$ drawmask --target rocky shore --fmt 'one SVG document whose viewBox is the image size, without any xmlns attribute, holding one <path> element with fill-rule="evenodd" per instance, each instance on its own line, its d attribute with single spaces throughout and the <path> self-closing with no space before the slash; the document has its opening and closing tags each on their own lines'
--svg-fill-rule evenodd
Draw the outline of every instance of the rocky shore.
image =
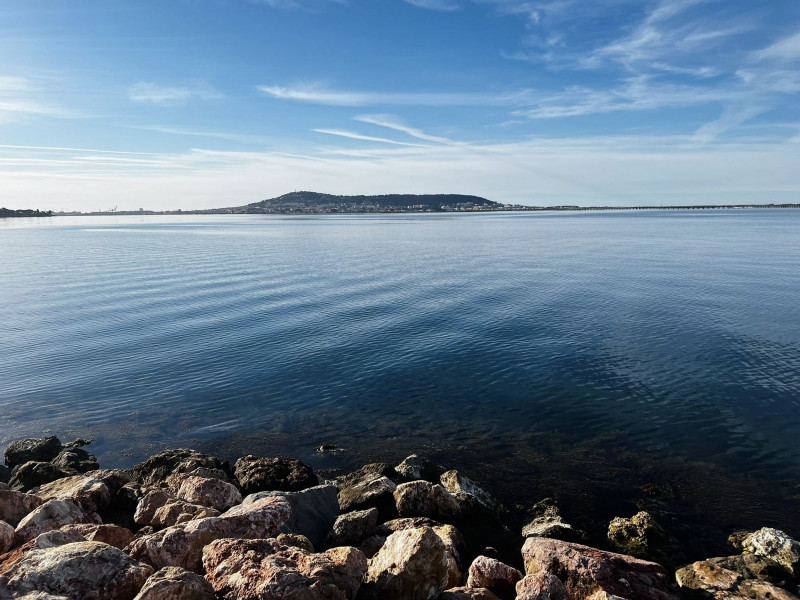
<svg viewBox="0 0 800 600">
<path fill-rule="evenodd" d="M 684 564 L 681 544 L 654 514 L 644 511 L 612 519 L 603 544 L 587 545 L 586 523 L 568 522 L 553 498 L 530 498 L 525 526 L 514 527 L 507 508 L 466 474 L 412 455 L 398 464 L 372 463 L 346 475 L 324 477 L 298 459 L 244 455 L 233 463 L 189 449 L 166 450 L 127 470 L 103 470 L 82 439 L 67 444 L 53 437 L 12 442 L 4 451 L 5 466 L 0 466 L 0 599 L 212 600 L 217 599 L 375 600 L 379 599 L 504 600 L 791 600 L 797 598 L 800 581 L 800 542 L 775 528 L 730 532 L 730 554 Z"/>
</svg>

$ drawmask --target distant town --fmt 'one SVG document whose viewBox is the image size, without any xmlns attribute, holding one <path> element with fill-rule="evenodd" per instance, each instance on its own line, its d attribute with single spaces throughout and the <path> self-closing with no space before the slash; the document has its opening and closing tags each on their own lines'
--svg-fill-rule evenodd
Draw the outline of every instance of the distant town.
<svg viewBox="0 0 800 600">
<path fill-rule="evenodd" d="M 477 196 L 453 194 L 435 194 L 421 195 L 403 194 L 344 196 L 305 191 L 299 191 L 245 205 L 210 209 L 159 211 L 147 210 L 143 208 L 136 210 L 119 210 L 115 207 L 104 210 L 84 212 L 78 211 L 57 212 L 53 211 L 0 209 L 0 217 L 23 217 L 129 215 L 273 214 L 282 215 L 359 214 L 410 213 L 459 213 L 519 211 L 572 211 L 669 210 L 745 209 L 762 208 L 800 208 L 800 204 L 684 205 L 642 206 L 586 206 L 570 205 L 530 206 L 515 204 L 503 204 Z"/>
</svg>

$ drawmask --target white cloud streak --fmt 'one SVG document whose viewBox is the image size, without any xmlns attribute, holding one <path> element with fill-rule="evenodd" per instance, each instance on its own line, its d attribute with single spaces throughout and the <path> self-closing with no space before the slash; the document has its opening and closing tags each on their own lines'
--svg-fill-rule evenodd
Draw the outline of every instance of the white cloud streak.
<svg viewBox="0 0 800 600">
<path fill-rule="evenodd" d="M 192 85 L 174 86 L 168 86 L 146 81 L 142 81 L 135 84 L 129 89 L 128 96 L 132 102 L 151 104 L 161 106 L 176 106 L 183 105 L 192 99 L 211 100 L 222 98 L 222 94 L 204 82 Z"/>
<path fill-rule="evenodd" d="M 418 139 L 442 144 L 453 145 L 459 143 L 444 137 L 434 136 L 430 135 L 419 129 L 404 124 L 400 118 L 394 115 L 380 114 L 373 114 L 371 115 L 361 115 L 354 117 L 354 120 L 401 132 Z"/>
<path fill-rule="evenodd" d="M 395 145 L 418 147 L 422 145 L 419 144 L 407 143 L 385 138 L 376 137 L 364 135 L 344 130 L 328 129 L 313 129 L 312 131 L 319 133 L 341 137 L 355 140 L 376 142 Z"/>
</svg>

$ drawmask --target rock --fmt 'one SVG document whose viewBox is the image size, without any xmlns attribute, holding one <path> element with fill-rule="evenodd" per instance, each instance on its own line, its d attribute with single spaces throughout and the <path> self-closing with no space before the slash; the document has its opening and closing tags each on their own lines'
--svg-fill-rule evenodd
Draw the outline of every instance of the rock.
<svg viewBox="0 0 800 600">
<path fill-rule="evenodd" d="M 97 512 L 111 504 L 111 494 L 107 486 L 102 481 L 83 475 L 76 475 L 63 478 L 41 486 L 34 490 L 35 494 L 44 500 L 60 499 L 71 499 L 81 506 L 86 512 Z"/>
<path fill-rule="evenodd" d="M 350 512 L 354 510 L 363 510 L 371 508 L 379 509 L 381 520 L 397 515 L 394 495 L 397 485 L 388 478 L 383 476 L 374 476 L 351 486 L 340 489 L 338 496 L 339 507 L 342 512 Z"/>
<path fill-rule="evenodd" d="M 373 508 L 368 510 L 358 511 L 354 511 L 341 515 L 336 519 L 331 532 L 326 541 L 326 545 L 330 547 L 350 545 L 357 546 L 365 539 L 374 533 L 377 526 L 379 514 L 377 509 Z"/>
<path fill-rule="evenodd" d="M 387 536 L 377 534 L 370 536 L 362 541 L 358 548 L 369 559 L 379 552 L 386 540 Z"/>
<path fill-rule="evenodd" d="M 416 529 L 409 529 L 397 532 L 389 536 L 381 549 L 369 562 L 369 567 L 359 596 L 360 600 L 420 600 L 435 599 L 444 590 L 448 580 L 446 545 L 429 526 Z"/>
<path fill-rule="evenodd" d="M 9 550 L 13 544 L 15 531 L 14 527 L 5 521 L 0 520 L 0 554 L 3 554 Z"/>
<path fill-rule="evenodd" d="M 139 502 L 133 517 L 135 523 L 142 525 L 149 525 L 157 527 L 170 526 L 200 518 L 219 516 L 220 512 L 212 508 L 197 504 L 193 504 L 177 498 L 160 489 L 152 489 Z"/>
<path fill-rule="evenodd" d="M 46 549 L 32 549 L 8 572 L 4 574 L 7 580 L 6 586 L 15 594 L 19 595 L 37 590 L 45 590 L 49 593 L 62 595 L 75 599 L 110 600 L 132 600 L 152 572 L 150 567 L 133 561 L 117 548 L 97 542 L 77 542 Z"/>
<path fill-rule="evenodd" d="M 122 487 L 131 482 L 131 477 L 128 471 L 120 469 L 99 469 L 87 472 L 84 475 L 93 479 L 99 480 L 107 486 L 112 495 L 117 494 Z"/>
<path fill-rule="evenodd" d="M 25 493 L 11 490 L 0 490 L 0 518 L 11 525 L 16 527 L 20 520 L 44 502 L 42 499 L 35 495 Z"/>
<path fill-rule="evenodd" d="M 572 600 L 567 591 L 562 581 L 556 576 L 546 572 L 541 572 L 534 575 L 527 575 L 515 585 L 516 595 L 516 600 Z M 599 598 L 597 600 L 604 600 Z"/>
<path fill-rule="evenodd" d="M 401 517 L 414 516 L 422 516 L 445 521 L 458 518 L 461 513 L 459 501 L 440 485 L 431 483 L 423 480 L 418 480 L 398 485 L 394 493 L 397 511 Z"/>
<path fill-rule="evenodd" d="M 548 573 L 560 579 L 570 596 L 574 598 L 584 598 L 598 591 L 603 591 L 632 600 L 674 600 L 674 596 L 669 592 L 669 585 L 665 569 L 659 564 L 624 555 L 604 551 L 581 545 L 548 538 L 533 537 L 526 540 L 522 550 L 523 559 L 527 576 Z"/>
<path fill-rule="evenodd" d="M 323 444 L 315 448 L 315 451 L 319 453 L 326 453 L 333 452 L 337 450 L 337 446 L 334 444 Z"/>
<path fill-rule="evenodd" d="M 164 567 L 149 577 L 134 600 L 215 600 L 215 594 L 213 588 L 204 577 L 177 567 Z"/>
<path fill-rule="evenodd" d="M 314 547 L 310 540 L 304 535 L 293 533 L 282 533 L 277 536 L 277 542 L 282 545 L 299 548 L 313 554 L 315 551 Z"/>
<path fill-rule="evenodd" d="M 12 471 L 12 476 L 9 482 L 11 489 L 19 491 L 28 491 L 36 487 L 56 480 L 68 475 L 54 465 L 48 462 L 40 462 L 30 461 L 16 467 Z"/>
<path fill-rule="evenodd" d="M 69 447 L 62 451 L 50 462 L 66 473 L 80 474 L 99 469 L 99 465 L 95 456 L 79 447 Z"/>
<path fill-rule="evenodd" d="M 680 569 L 676 572 L 676 579 L 680 587 L 704 592 L 717 600 L 733 600 L 740 599 L 763 600 L 794 600 L 795 596 L 771 582 L 747 577 L 755 572 L 742 561 L 736 560 L 743 557 L 724 557 L 695 562 Z M 782 585 L 795 587 L 791 581 L 783 580 Z M 725 568 L 729 565 L 738 567 L 741 571 Z M 762 577 L 769 576 L 766 572 L 760 572 Z M 783 575 L 788 573 L 780 568 Z"/>
<path fill-rule="evenodd" d="M 686 587 L 691 589 L 711 591 L 729 591 L 735 589 L 742 578 L 739 574 L 733 571 L 714 565 L 707 561 L 698 561 L 680 569 L 676 573 L 676 579 L 680 587 Z"/>
<path fill-rule="evenodd" d="M 4 465 L 0 465 L 0 484 L 7 484 L 10 479 L 11 475 L 11 469 L 10 469 Z"/>
<path fill-rule="evenodd" d="M 135 539 L 126 549 L 130 555 L 159 569 L 166 566 L 178 566 L 200 574 L 202 567 L 201 561 L 203 548 L 214 540 L 223 538 L 246 539 L 269 538 L 288 520 L 291 510 L 289 504 L 281 498 L 268 497 L 250 504 L 237 506 L 217 517 L 202 518 L 177 525 Z"/>
<path fill-rule="evenodd" d="M 488 588 L 496 594 L 502 596 L 513 595 L 516 584 L 523 578 L 523 574 L 518 570 L 503 563 L 498 560 L 484 556 L 477 556 L 469 567 L 467 583 L 468 587 L 479 587 Z"/>
<path fill-rule="evenodd" d="M 462 557 L 466 549 L 466 545 L 463 537 L 459 531 L 451 525 L 432 526 L 433 530 L 445 544 L 448 569 L 448 581 L 446 589 L 460 585 L 462 580 Z"/>
<path fill-rule="evenodd" d="M 234 485 L 218 479 L 194 476 L 187 476 L 182 482 L 178 492 L 178 497 L 189 502 L 212 507 L 222 512 L 241 503 L 242 499 L 241 493 Z"/>
<path fill-rule="evenodd" d="M 87 541 L 93 541 L 105 543 L 120 549 L 123 549 L 134 540 L 134 534 L 128 529 L 112 524 L 76 524 L 65 526 L 59 531 L 66 532 L 77 532 Z"/>
<path fill-rule="evenodd" d="M 206 455 L 191 449 L 171 449 L 150 457 L 147 461 L 138 464 L 131 469 L 132 479 L 141 484 L 148 487 L 157 487 L 165 485 L 170 475 L 182 473 L 189 473 L 199 468 L 217 469 L 226 472 L 230 471 L 228 462 Z"/>
<path fill-rule="evenodd" d="M 400 464 L 395 467 L 397 474 L 401 477 L 403 481 L 424 480 L 434 483 L 438 483 L 440 477 L 446 470 L 430 461 L 415 454 L 412 454 L 403 460 Z"/>
<path fill-rule="evenodd" d="M 585 536 L 583 532 L 575 529 L 569 524 L 563 521 L 557 503 L 551 498 L 546 498 L 533 506 L 532 512 L 535 516 L 522 530 L 522 537 L 543 537 L 557 539 L 570 542 L 581 542 Z"/>
<path fill-rule="evenodd" d="M 35 538 L 21 547 L 26 550 L 31 548 L 38 549 L 45 549 L 65 545 L 71 543 L 87 541 L 81 533 L 77 531 L 66 531 L 58 529 L 54 529 L 39 535 Z"/>
<path fill-rule="evenodd" d="M 24 517 L 17 526 L 15 534 L 15 546 L 24 543 L 34 538 L 40 534 L 55 529 L 59 529 L 65 525 L 85 523 L 100 523 L 100 517 L 95 513 L 86 511 L 71 499 L 57 500 L 53 499 L 46 502 Z"/>
<path fill-rule="evenodd" d="M 53 435 L 49 437 L 37 439 L 33 438 L 13 442 L 7 446 L 4 452 L 4 459 L 5 463 L 10 469 L 30 461 L 41 462 L 46 462 L 50 461 L 57 456 L 63 447 L 59 439 Z"/>
<path fill-rule="evenodd" d="M 212 585 L 219 597 L 240 600 L 278 600 L 294 598 L 305 600 L 353 600 L 359 590 L 361 579 L 367 567 L 367 560 L 360 551 L 351 547 L 338 547 L 319 554 L 312 554 L 296 548 L 284 546 L 272 539 L 242 540 L 221 539 L 213 542 L 206 547 L 203 553 L 203 563 L 206 573 L 206 578 Z"/>
<path fill-rule="evenodd" d="M 426 517 L 405 517 L 388 521 L 379 526 L 379 532 L 387 536 L 394 532 L 409 529 L 423 527 L 437 527 L 442 525 L 441 523 L 433 519 Z"/>
<path fill-rule="evenodd" d="M 611 542 L 613 547 L 623 553 L 643 558 L 664 560 L 667 556 L 664 551 L 668 548 L 674 548 L 678 545 L 671 537 L 655 520 L 649 512 L 641 511 L 629 519 L 621 518 L 616 518 L 611 521 L 608 531 L 608 538 Z"/>
<path fill-rule="evenodd" d="M 312 469 L 297 459 L 271 458 L 260 458 L 250 455 L 246 455 L 235 462 L 234 473 L 244 494 L 249 494 L 261 491 L 299 491 L 318 485 L 318 480 Z"/>
<path fill-rule="evenodd" d="M 452 587 L 441 593 L 438 598 L 440 600 L 500 600 L 492 591 L 486 588 L 475 588 L 467 586 L 463 586 L 459 587 Z"/>
<path fill-rule="evenodd" d="M 188 477 L 201 477 L 211 479 L 217 479 L 236 486 L 236 483 L 232 477 L 223 470 L 205 467 L 198 467 L 187 473 L 182 472 L 173 474 L 167 477 L 166 482 L 167 487 L 174 493 L 177 494 L 184 480 Z"/>
<path fill-rule="evenodd" d="M 323 485 L 306 489 L 299 492 L 260 492 L 247 496 L 241 504 L 246 505 L 265 497 L 282 497 L 291 507 L 291 515 L 288 521 L 280 528 L 279 533 L 296 533 L 306 536 L 317 549 L 323 547 L 326 538 L 339 514 L 339 505 L 337 499 L 338 489 L 333 485 Z"/>
<path fill-rule="evenodd" d="M 766 557 L 748 553 L 726 557 L 710 558 L 706 560 L 713 565 L 736 572 L 744 579 L 754 579 L 771 583 L 783 587 L 792 587 L 794 577 L 785 567 Z"/>
<path fill-rule="evenodd" d="M 476 520 L 500 520 L 508 512 L 500 502 L 470 479 L 454 470 L 443 473 L 440 477 L 440 484 L 458 500 L 462 515 L 465 519 Z"/>
<path fill-rule="evenodd" d="M 796 577 L 800 576 L 800 542 L 790 537 L 785 533 L 779 530 L 766 527 L 744 537 L 742 541 L 742 548 L 744 552 L 766 557 L 781 565 Z"/>
</svg>

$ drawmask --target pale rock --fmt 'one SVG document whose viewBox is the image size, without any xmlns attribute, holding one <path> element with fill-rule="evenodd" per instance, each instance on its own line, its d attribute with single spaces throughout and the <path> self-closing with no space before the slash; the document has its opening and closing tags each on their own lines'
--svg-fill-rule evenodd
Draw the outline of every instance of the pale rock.
<svg viewBox="0 0 800 600">
<path fill-rule="evenodd" d="M 163 527 L 170 526 L 200 518 L 219 516 L 220 512 L 213 508 L 188 502 L 175 497 L 160 489 L 153 489 L 148 492 L 140 499 L 133 517 L 135 523 L 142 525 L 148 525 L 156 527 Z"/>
<path fill-rule="evenodd" d="M 438 482 L 440 477 L 446 470 L 430 461 L 415 454 L 412 454 L 403 460 L 400 464 L 394 468 L 397 473 L 404 481 L 422 480 L 426 480 L 434 483 Z"/>
<path fill-rule="evenodd" d="M 353 600 L 358 592 L 361 580 L 367 568 L 367 560 L 360 551 L 351 547 L 338 547 L 319 554 L 310 553 L 294 547 L 283 546 L 273 539 L 240 540 L 220 539 L 209 544 L 203 551 L 203 563 L 206 573 L 206 578 L 220 597 L 233 600 L 280 600 L 284 599 L 321 600 Z"/>
<path fill-rule="evenodd" d="M 546 572 L 541 572 L 533 575 L 527 575 L 517 583 L 515 587 L 516 593 L 516 600 L 572 600 L 567 591 L 562 581 L 556 576 Z"/>
<path fill-rule="evenodd" d="M 4 575 L 8 589 L 18 596 L 34 591 L 42 591 L 75 599 L 108 600 L 132 600 L 152 572 L 150 567 L 132 560 L 117 548 L 97 542 L 77 542 L 46 549 L 32 549 Z"/>
<path fill-rule="evenodd" d="M 457 518 L 462 513 L 458 500 L 440 485 L 421 480 L 399 484 L 394 493 L 397 511 L 401 517 L 422 516 L 444 521 Z"/>
<path fill-rule="evenodd" d="M 744 537 L 742 541 L 742 548 L 744 552 L 766 557 L 781 565 L 796 577 L 800 576 L 800 543 L 780 530 L 765 527 Z"/>
<path fill-rule="evenodd" d="M 15 536 L 15 545 L 23 544 L 41 534 L 54 529 L 58 529 L 66 525 L 81 523 L 101 523 L 100 517 L 95 513 L 86 511 L 74 501 L 70 499 L 50 500 L 38 507 L 21 520 L 16 529 Z"/>
<path fill-rule="evenodd" d="M 18 524 L 20 520 L 39 506 L 45 502 L 42 499 L 35 495 L 12 490 L 0 490 L 0 518 L 14 527 Z"/>
<path fill-rule="evenodd" d="M 9 550 L 13 544 L 15 531 L 14 527 L 5 521 L 0 520 L 0 554 L 3 554 Z"/>
<path fill-rule="evenodd" d="M 458 500 L 463 517 L 469 519 L 496 520 L 500 519 L 508 512 L 499 501 L 468 477 L 459 473 L 455 470 L 450 470 L 440 476 L 440 484 Z"/>
<path fill-rule="evenodd" d="M 178 566 L 197 573 L 202 572 L 202 552 L 204 547 L 213 541 L 222 538 L 249 539 L 270 538 L 290 517 L 290 505 L 281 498 L 268 497 L 249 505 L 241 505 L 233 508 L 219 516 L 197 519 L 136 538 L 126 549 L 130 555 L 159 569 L 166 566 Z"/>
<path fill-rule="evenodd" d="M 102 481 L 83 475 L 77 475 L 63 478 L 41 486 L 33 492 L 44 500 L 58 500 L 71 499 L 81 506 L 86 512 L 97 512 L 108 506 L 111 501 L 111 494 L 109 489 Z"/>
<path fill-rule="evenodd" d="M 202 576 L 178 567 L 164 567 L 149 577 L 137 595 L 134 600 L 215 600 L 215 593 L 210 583 Z"/>
<path fill-rule="evenodd" d="M 429 526 L 416 529 L 409 529 L 396 532 L 389 536 L 381 549 L 369 562 L 369 568 L 363 584 L 360 599 L 367 600 L 434 600 L 445 588 L 448 581 L 448 568 L 446 547 L 440 537 Z"/>
<path fill-rule="evenodd" d="M 242 495 L 234 485 L 218 479 L 194 476 L 188 476 L 183 479 L 177 494 L 178 497 L 191 503 L 212 507 L 217 510 L 223 512 L 242 502 Z"/>
<path fill-rule="evenodd" d="M 523 574 L 518 570 L 505 564 L 498 560 L 484 556 L 477 556 L 468 569 L 468 574 L 467 585 L 471 587 L 483 587 L 488 588 L 499 595 L 504 595 L 514 588 L 517 583 L 523 578 Z"/>
</svg>

